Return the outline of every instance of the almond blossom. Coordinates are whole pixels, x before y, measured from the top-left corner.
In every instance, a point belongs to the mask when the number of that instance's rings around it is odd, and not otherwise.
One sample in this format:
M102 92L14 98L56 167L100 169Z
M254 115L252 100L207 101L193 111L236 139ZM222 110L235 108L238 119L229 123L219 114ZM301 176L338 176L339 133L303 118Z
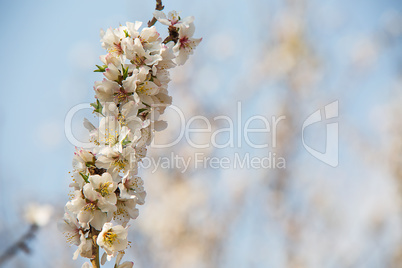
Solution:
M144 182L143 181L139 176L135 176L132 172L129 172L128 174L123 177L122 183L119 184L120 194L120 198L125 199L135 199L137 203L141 205L145 203L145 199L146 193L143 186Z
M179 27L179 34L178 41L174 47L173 48L173 52L175 52L177 56L175 60L178 65L183 65L187 60L189 56L189 55L193 54L193 51L198 45L202 40L202 38L194 38L192 37L194 33L195 29L195 27L193 23L189 23L188 27L183 26Z
M81 228L85 229L89 229L89 226L91 226L97 230L100 230L105 222L107 221L107 214L104 212L108 212L107 208L108 209L114 209L110 206L102 208L106 211L102 211L97 205L98 199L96 194L92 195L90 191L87 191L88 196L83 196L82 192L78 191L75 191L75 197L70 201L66 205L66 209L74 214L77 218Z
M115 256L119 251L126 249L128 244L127 237L127 229L120 225L113 226L113 224L109 222L104 224L102 231L99 234L97 238L97 244L104 249L107 255L108 255L108 259Z
M157 20L161 23L168 26L173 26L178 27L182 25L187 26L194 21L194 17L193 16L187 17L186 18L182 20L179 15L179 12L174 11L170 11L166 17L166 14L162 11L154 11L154 15Z
M148 146L152 141L155 131L162 131L168 124L160 118L166 109L173 101L167 90L170 80L169 69L184 63L193 52L194 48L200 43L201 39L193 38L194 30L194 17L181 18L177 12L173 11L166 16L159 5L159 11L154 13L154 19L148 23L148 27L143 27L141 22L129 22L114 29L101 30L101 45L108 52L100 57L101 65L94 71L103 73L104 79L94 83L95 102L90 105L94 108L94 114L100 118L98 127L85 118L84 125L88 130L92 147L84 149L77 148L73 158L73 181L70 185L73 189L73 195L65 207L66 212L60 228L67 235L67 240L78 247L73 257L81 256L90 259L91 264L86 263L81 267L99 267L112 258L117 256L115 267L126 268L134 266L132 262L120 263L128 244L127 235L130 220L137 219L139 212L137 206L145 203L146 192L144 186L144 182L138 174L138 164L146 155ZM158 21L163 25L168 26L169 36L163 39L153 24ZM100 262L100 248L106 251Z

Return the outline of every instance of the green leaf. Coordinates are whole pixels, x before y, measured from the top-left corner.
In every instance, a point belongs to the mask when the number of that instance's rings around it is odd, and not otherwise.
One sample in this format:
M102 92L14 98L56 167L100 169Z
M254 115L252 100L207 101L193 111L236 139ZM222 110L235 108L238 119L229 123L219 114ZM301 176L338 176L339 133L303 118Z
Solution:
M103 66L96 65L96 67L99 69L95 70L93 71L95 72L105 72L107 67L107 65L103 65Z
M132 142L128 140L128 135L123 139L122 144L124 146Z
M141 103L148 107L152 107L151 106L143 102Z
M137 115L138 115L147 110L147 108L141 108L140 110L139 108Z
M125 37L129 37L130 36L127 31L128 30L124 30L125 36Z
M102 113L103 107L98 99L97 99L96 103L92 103L90 104L93 108L94 106L94 114L95 112L100 114L103 115Z
M89 176L84 174L80 172L81 173L79 173L86 183L89 183L89 179L88 181Z
M128 76L128 65L125 69L123 65L122 64L123 76L123 80L125 80Z

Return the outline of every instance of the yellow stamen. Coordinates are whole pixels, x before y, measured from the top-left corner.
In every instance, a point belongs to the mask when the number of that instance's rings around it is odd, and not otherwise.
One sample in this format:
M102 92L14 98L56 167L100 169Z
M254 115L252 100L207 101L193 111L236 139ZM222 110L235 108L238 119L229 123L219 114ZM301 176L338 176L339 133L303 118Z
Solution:
M126 166L126 165L128 162L127 160L123 159L117 159L119 160L115 160L112 164L119 169L119 171L123 170Z
M109 245L107 246L112 246L115 240L116 242L117 238L117 234L113 233L111 228L109 231L104 234L104 240L105 244Z
M96 205L93 203L87 203L83 208L84 211L94 211L96 209Z
M101 183L99 187L100 188L96 190L103 196L101 197L104 197L110 194L108 187L113 183L111 182L107 182L105 183Z

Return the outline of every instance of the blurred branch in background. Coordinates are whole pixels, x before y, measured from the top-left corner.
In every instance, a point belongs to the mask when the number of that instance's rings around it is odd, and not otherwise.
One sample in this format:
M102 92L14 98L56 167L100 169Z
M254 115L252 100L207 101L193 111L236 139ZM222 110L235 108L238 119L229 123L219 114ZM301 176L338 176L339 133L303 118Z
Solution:
M16 242L7 248L4 253L0 257L0 267L16 255L20 251L24 251L27 255L31 253L28 243L33 239L34 239L36 235L40 228L46 226L50 219L53 209L50 205L40 205L32 203L27 206L24 217L27 222L31 224L29 230Z
M303 120L302 116L304 113L302 104L306 99L306 95L311 94L321 71L319 67L319 61L307 39L306 33L307 29L306 22L307 16L305 10L307 1L287 1L283 9L276 13L276 18L271 26L272 38L266 46L263 60L259 63L256 72L258 77L266 77L282 84L283 94L277 113L285 117L277 135L277 147L275 152L286 160L286 169L266 170L262 177L266 178L263 182L266 186L267 213L272 221L278 221L278 225L282 226L284 242L284 253L286 257L285 267L293 268L309 267L309 262L303 252L303 236L309 221L305 214L310 212L300 211L300 206L296 202L311 202L307 200L296 199L292 190L295 186L300 196L307 190L298 188L297 180L304 175L295 173L297 163L295 159L300 152L297 145L300 138L300 126Z
M402 124L400 119L402 115L402 111L401 107L402 102L401 79L401 75L398 80L395 84L393 90L392 90L395 97L391 103L388 112L390 115L390 120L387 127L390 133L390 143L386 148L386 158L389 162L389 167L391 174L392 174L396 184L399 197L397 207L398 205L398 217L402 220L402 151ZM399 233L399 239L400 243L398 243L392 253L393 255L389 265L389 267L395 268L402 267L402 235Z
M0 266L1 266L6 263L6 261L12 258L20 251L22 251L26 253L26 254L30 254L32 252L31 251L28 246L28 242L34 238L39 228L36 224L32 225L31 226L27 233L21 237L18 241L10 246L0 257Z

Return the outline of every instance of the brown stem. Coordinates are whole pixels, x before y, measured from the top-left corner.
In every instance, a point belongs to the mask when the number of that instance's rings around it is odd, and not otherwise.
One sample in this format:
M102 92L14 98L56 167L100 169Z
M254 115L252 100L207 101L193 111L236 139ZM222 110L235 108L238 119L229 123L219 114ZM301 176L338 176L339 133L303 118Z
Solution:
M162 0L156 0L156 5L155 10L156 10L160 11L164 9L164 6L162 4ZM154 17L149 21L148 22L148 27L150 27L154 25L156 23L157 19Z
M97 244L97 238L100 232L95 229L91 226L89 235L92 239L92 254L91 263L93 267L94 268L100 268L99 255L99 247Z
M164 39L163 43L165 44L171 41L174 41L175 44L176 42L177 44L179 35L178 33L178 29L175 27L171 25L168 29L169 31L169 36ZM164 7L162 4L162 0L156 0L156 5L155 10L159 10L160 11L164 9ZM152 20L148 21L148 27L150 27L154 25L156 23L157 19L154 17L153 16Z
M177 43L179 38L178 28L177 30L177 28L173 26L169 26L168 30L169 32L169 36L165 38L166 39L162 42L165 44L171 41L174 41L174 43Z

